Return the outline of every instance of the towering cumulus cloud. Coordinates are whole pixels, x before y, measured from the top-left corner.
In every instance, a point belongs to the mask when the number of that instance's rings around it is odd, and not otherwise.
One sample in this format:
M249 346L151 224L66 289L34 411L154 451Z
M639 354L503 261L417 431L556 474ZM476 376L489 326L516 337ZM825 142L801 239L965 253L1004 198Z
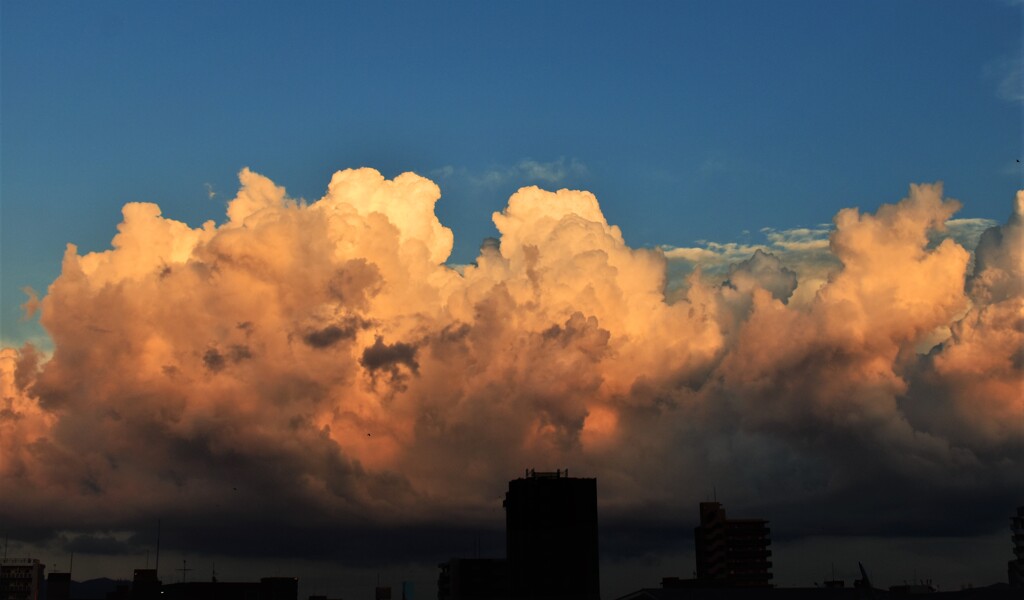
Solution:
M718 285L695 272L673 302L666 301L666 259L661 250L629 248L589 192L522 188L494 218L501 240L485 242L475 263L455 271L446 265L454 238L433 213L441 191L430 181L409 172L389 181L371 168L336 172L323 199L296 201L271 180L245 169L224 223L194 227L165 218L155 204L128 203L110 250L82 255L69 244L60 275L41 300L41 321L55 344L47 358L29 346L0 355L0 521L23 524L14 534L33 538L136 529L159 518L177 522L182 544L227 552L259 522L280 524L257 534L276 541L247 551L284 552L290 532L305 531L305 550L354 559L367 548L336 541L365 527L436 531L450 523L489 524L505 481L528 467L570 467L601 482L603 524L677 518L713 484L739 502L793 511L796 533L828 530L828 517L812 509L826 499L846 515L841 528L879 522L879 509L902 528L934 528L968 496L982 495L995 506L1021 492L1024 397L1021 393L1024 349L1023 191L1008 224L985 232L974 256L941 232L959 204L942 198L941 186L912 186L909 197L869 215L846 209L837 215L829 243L835 269L816 292L795 296L801 272L761 250L735 263ZM922 512L912 504L927 495L935 509Z

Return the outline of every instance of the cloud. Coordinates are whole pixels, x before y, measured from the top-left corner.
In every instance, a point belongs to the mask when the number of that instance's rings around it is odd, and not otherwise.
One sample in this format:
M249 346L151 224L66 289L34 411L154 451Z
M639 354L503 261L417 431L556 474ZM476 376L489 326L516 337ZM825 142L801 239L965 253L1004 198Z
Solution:
M999 84L998 91L999 96L1007 101L1018 102L1024 101L1024 73L1024 60L1018 58L1008 62L1006 73L1002 78Z
M21 306L23 314L22 319L24 321L30 320L40 309L40 303L38 293L32 288L27 286L22 288L22 292L26 294L27 298L25 302Z
M493 166L481 172L475 172L463 167L445 166L433 171L432 175L448 183L456 183L482 189L491 189L510 184L560 184L568 180L582 178L588 176L588 169L583 162L575 158L561 157L553 161L543 162L528 158L522 160L514 165L500 166Z
M588 172L586 166L580 161L574 158L567 161L564 156L553 162L543 163L530 159L523 160L517 166L518 170L522 172L528 179L544 183L559 183L571 176L576 177L585 176Z
M728 278L730 269L738 263L750 259L758 252L773 256L796 275L798 286L792 295L792 301L801 304L811 301L820 287L828 280L829 275L840 267L840 263L830 251L828 237L833 228L829 224L814 227L779 230L764 227L761 231L766 243L748 243L703 241L692 247L661 246L668 261L669 288L671 296L681 296L689 285L688 278L696 270L700 278L708 285L716 285Z
M722 174L728 171L730 165L728 161L718 156L705 159L700 165L698 170L701 174L708 175Z
M88 551L106 552L130 538L109 533L140 531L158 518L175 524L178 547L214 552L272 553L292 549L356 564L402 547L444 554L445 531L500 528L494 512L507 480L527 467L564 466L600 480L603 529L622 531L632 523L687 523L677 507L694 504L712 484L737 507L787 515L794 532L847 533L876 526L879 514L914 531L986 531L992 520L963 511L967 497L988 507L1011 505L1021 492L1022 396L1020 198L1008 224L977 233L985 223L951 219L960 204L944 198L940 185L912 186L908 197L873 214L844 209L829 227L764 231L765 244L703 244L694 248L631 249L590 192L522 187L493 218L500 237L483 244L476 262L457 271L445 266L454 240L434 214L438 185L409 172L389 181L372 169L339 171L320 200L299 202L268 178L245 169L224 221L194 227L166 218L155 204L128 203L109 251L82 254L69 244L60 274L40 301L40 320L54 341L52 355L26 345L0 354L0 521L20 524L14 536L45 540L74 535ZM372 546L335 543L370 530L384 536ZM959 242L978 238L976 258Z
M956 441L986 453L1006 445L1018 445L1023 441L1024 415L1024 274L1024 192L1018 192L1015 205L1007 224L987 229L982 235L975 254L975 263L966 285L971 307L964 316L951 326L951 335L940 350L929 356L919 375L923 386L932 390L935 400L932 414L928 415L929 421L940 419L958 420L963 424L956 433Z
M950 219L945 225L945 231L937 233L945 235L936 236L936 241L940 241L945 237L949 237L965 248L972 249L976 248L983 233L988 230L999 225L996 221L990 219L974 218L972 219Z
M769 254L779 259L783 265L797 275L798 287L794 294L794 301L800 304L810 301L829 277L841 267L841 263L830 248L829 237L835 227L831 223L814 226L781 230L763 228L760 233L765 237L765 243L750 243L702 241L692 247L660 246L668 260L668 289L677 295L688 286L687 277L699 268L700 277L708 284L717 284L728 278L729 271L738 263L751 258L758 252ZM994 220L981 218L965 219L948 219L942 227L928 231L929 244L936 246L949 238L966 249L972 250L977 246L983 232L997 225Z
M785 303L797 287L797 277L796 272L782 265L781 261L772 255L757 249L750 258L740 263L732 265L729 272L729 278L724 284L740 292L750 292L756 288L760 288L769 291L775 299Z
M984 74L986 78L995 82L995 92L997 97L1007 102L1018 103L1024 101L1024 59L1019 56L1009 58L1003 58L992 63L985 68Z
M359 329L364 329L369 327L373 324L354 317L350 317L337 324L330 324L320 329L310 331L303 336L303 341L310 346L316 348L327 348L343 340L347 340L354 339Z
M134 554L139 552L140 548L132 544L129 539L121 539L117 536L108 534L98 535L86 534L82 535L74 535L67 539L63 546L64 551L71 553L76 553L91 555L115 555ZM132 537L122 533L122 537Z

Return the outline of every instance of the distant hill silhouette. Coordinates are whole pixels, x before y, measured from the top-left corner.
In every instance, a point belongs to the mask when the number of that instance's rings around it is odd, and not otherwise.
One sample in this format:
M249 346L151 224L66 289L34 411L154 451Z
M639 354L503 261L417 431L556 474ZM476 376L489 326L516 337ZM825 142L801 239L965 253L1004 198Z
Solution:
M73 600L104 600L108 593L115 591L118 585L129 585L132 583L127 580L116 580L108 578L98 578L80 582L72 581L70 588L70 595Z

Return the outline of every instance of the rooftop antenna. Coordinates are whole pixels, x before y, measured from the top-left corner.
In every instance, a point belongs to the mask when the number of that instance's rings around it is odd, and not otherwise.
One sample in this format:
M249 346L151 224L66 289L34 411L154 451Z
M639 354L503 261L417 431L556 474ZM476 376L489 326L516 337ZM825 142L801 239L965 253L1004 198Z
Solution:
M68 568L69 579L73 570L73 560L74 554L72 551L70 554L69 569Z
M183 567L180 569L176 569L182 573L182 582L185 582L187 577L187 572L194 570L187 567L187 560L183 558Z

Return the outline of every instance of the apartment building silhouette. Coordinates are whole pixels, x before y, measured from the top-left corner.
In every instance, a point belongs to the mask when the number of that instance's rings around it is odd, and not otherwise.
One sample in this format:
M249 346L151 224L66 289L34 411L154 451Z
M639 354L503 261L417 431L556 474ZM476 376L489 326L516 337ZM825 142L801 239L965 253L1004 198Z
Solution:
M723 506L717 502L703 502L699 505L700 523L694 530L696 557L696 574L699 581L733 587L770 587L772 577L771 568L770 531L767 520L757 519L728 519Z

